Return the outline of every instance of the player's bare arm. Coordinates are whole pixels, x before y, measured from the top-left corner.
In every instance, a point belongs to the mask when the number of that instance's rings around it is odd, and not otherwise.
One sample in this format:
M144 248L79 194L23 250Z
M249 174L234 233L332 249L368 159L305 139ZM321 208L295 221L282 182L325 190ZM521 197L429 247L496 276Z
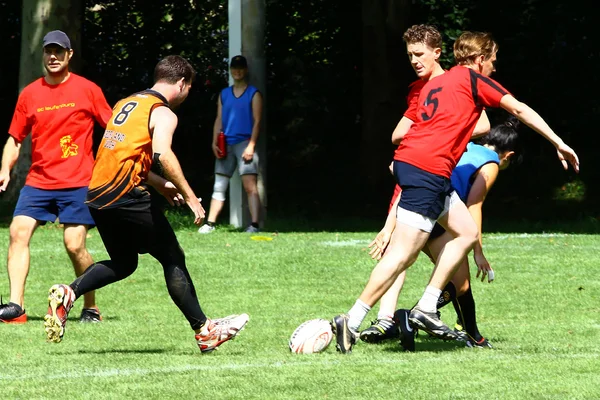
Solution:
M7 187L10 180L10 172L14 166L19 156L20 151L21 143L17 142L12 136L9 136L3 150L0 171L0 192L5 191Z
M151 171L150 171L146 180L146 182L155 189L163 196L165 197L171 206L182 206L185 202L183 197L175 185L171 182L158 175Z
M410 119L404 116L403 116L397 125L392 134L391 142L395 145L399 145L401 141L410 128L414 122Z
M579 173L579 159L575 152L555 133L538 113L527 105L519 101L508 93L507 95L503 96L500 102L500 106L513 115L532 129L544 137L556 147L559 159L562 163L564 170L568 169L567 161L571 164L575 171Z
M486 197L497 178L499 170L498 164L490 163L481 167L476 176L466 202L467 207L470 213L477 225L479 232L479 239L474 248L474 258L475 262L478 267L477 277L481 276L482 282L487 275L490 283L493 279L493 273L489 273L492 269L483 253L482 240L482 207Z
M488 134L491 128L491 125L488 117L485 111L484 109L476 125L471 137L473 139L478 138L484 136Z
M166 178L173 183L188 205L195 215L195 224L200 225L204 218L205 212L198 199L186 180L178 160L171 148L173 134L177 125L177 117L168 107L158 107L152 113L150 120L150 128L153 133L152 141L153 153L159 155L158 160L160 161L162 169Z
M369 253L372 259L380 260L384 253L391 239L392 233L394 232L396 224L396 212L401 195L401 192L396 198L389 212L384 226L381 231L377 234L376 238L368 245L371 249Z
M263 103L262 96L260 92L256 92L252 99L252 104L253 122L252 133L247 147L241 157L246 161L250 162L252 160L255 150L256 143L260 132L261 121L262 117Z
M214 154L216 158L220 158L222 156L221 151L218 146L218 136L222 129L222 109L221 98L222 97L218 96L217 103L217 112L215 120L213 127L213 134L212 149Z

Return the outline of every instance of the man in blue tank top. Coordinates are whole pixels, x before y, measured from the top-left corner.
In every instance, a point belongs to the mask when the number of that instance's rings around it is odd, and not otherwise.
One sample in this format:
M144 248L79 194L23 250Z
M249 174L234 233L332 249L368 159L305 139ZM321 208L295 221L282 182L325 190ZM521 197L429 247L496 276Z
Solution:
M230 72L234 81L233 85L222 90L217 102L217 115L214 123L212 149L216 158L215 167L215 180L207 222L199 229L198 233L209 233L214 231L216 221L223 208L230 179L237 168L242 180L243 186L248 198L248 203L252 221L251 225L246 228L245 232L253 233L259 231L259 217L261 204L257 186L258 166L259 159L255 149L260 129L263 103L262 96L257 88L247 83L248 65L245 57L239 55L232 58L230 65ZM226 150L224 155L219 146L218 139L222 131L226 141Z

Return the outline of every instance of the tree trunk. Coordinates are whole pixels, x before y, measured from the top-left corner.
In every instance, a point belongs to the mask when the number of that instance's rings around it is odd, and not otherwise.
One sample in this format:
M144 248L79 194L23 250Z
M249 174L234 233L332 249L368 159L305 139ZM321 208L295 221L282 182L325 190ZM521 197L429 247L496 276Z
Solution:
M70 65L72 71L77 71L81 55L78 52L80 48L82 9L82 2L77 0L22 0L22 30L19 78L19 92L31 82L43 75L44 71L42 63L42 40L45 34L49 31L57 29L64 31L69 37L75 53ZM2 201L10 202L16 200L23 185L31 164L31 139L29 135L22 143L19 158L11 173L11 179L6 194L2 196Z
M391 143L391 134L406 108L407 77L405 72L408 65L405 48L402 38L403 33L408 27L406 23L410 7L410 0L362 0L362 33L363 37L362 50L363 79L362 134L360 156L360 165L368 190L380 193L387 190L391 193L392 188L386 187L384 182L388 182L389 172L387 167L392 160L394 147Z

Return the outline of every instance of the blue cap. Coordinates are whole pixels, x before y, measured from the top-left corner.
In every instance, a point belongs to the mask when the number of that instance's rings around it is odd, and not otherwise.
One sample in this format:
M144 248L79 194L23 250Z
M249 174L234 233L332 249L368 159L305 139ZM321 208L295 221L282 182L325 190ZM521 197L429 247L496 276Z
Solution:
M44 36L43 41L43 47L46 47L47 45L54 44L58 45L66 49L71 49L71 43L69 37L63 32L59 30L55 30L48 33Z

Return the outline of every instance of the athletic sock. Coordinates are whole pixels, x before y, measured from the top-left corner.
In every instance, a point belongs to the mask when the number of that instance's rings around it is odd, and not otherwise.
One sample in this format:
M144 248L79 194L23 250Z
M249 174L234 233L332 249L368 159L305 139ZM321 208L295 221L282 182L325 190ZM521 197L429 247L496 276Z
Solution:
M251 226L258 229L259 227L259 223L257 222L253 222L252 221Z
M437 310L437 302L442 292L442 290L434 287L430 285L428 285L421 299L419 300L418 305L421 310L425 312L431 313L435 313Z
M449 282L444 288L437 302L437 308L438 310L442 308L451 302L455 299L456 299L456 289L453 283Z
M215 226L215 222L207 221L206 223L208 226L213 227Z
M478 330L476 319L476 308L474 299L472 293L470 286L467 291L462 295L457 297L457 302L460 308L459 320L460 318L463 323L463 327L469 336L476 341L480 341L483 337Z
M378 320L385 319L393 320L393 313L392 315L385 313L378 312L377 318Z
M371 309L372 308L359 299L358 299L348 313L349 319L348 324L349 328L354 331L358 331L359 327L366 316Z

